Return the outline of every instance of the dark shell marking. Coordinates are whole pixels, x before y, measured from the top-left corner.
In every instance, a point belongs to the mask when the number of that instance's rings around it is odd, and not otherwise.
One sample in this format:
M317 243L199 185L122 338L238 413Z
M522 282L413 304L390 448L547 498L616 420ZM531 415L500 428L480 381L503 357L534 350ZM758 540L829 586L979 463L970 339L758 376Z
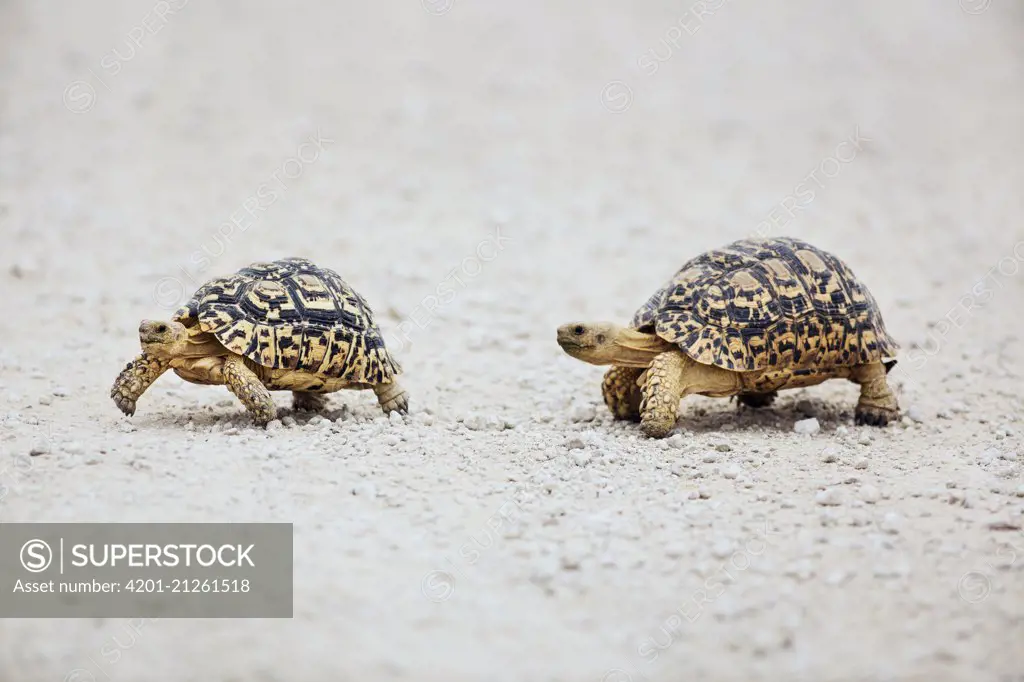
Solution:
M203 285L186 305L175 313L174 319L190 327L198 324L203 331L212 332L225 347L265 367L298 370L369 384L388 382L402 371L400 365L389 355L368 303L335 272L301 258L288 258L268 263L254 263L231 276L212 280Z
M842 260L805 242L787 238L741 240L699 256L687 262L664 288L655 293L633 318L631 326L677 344L696 361L740 372L783 367L827 368L875 362L894 355L899 347L886 331L880 312L871 294Z

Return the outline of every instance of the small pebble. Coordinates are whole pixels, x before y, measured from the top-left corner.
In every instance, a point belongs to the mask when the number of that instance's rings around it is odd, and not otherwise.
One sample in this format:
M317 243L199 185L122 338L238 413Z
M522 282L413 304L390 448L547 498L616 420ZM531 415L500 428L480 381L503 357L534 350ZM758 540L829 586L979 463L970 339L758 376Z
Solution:
M681 449L685 446L685 441L683 437L680 433L676 433L666 439L667 445L674 448Z
M66 397L68 394L68 390L63 387L55 387L52 392L54 396L59 397Z
M710 490L702 485L698 490L699 498L702 499L709 499L711 496Z
M818 433L820 430L820 425L817 419L812 417L813 418L798 421L794 424L793 429L796 433L808 435Z
M880 496L878 489L871 485L865 485L860 490L860 499L864 502L870 504L874 504L879 500Z
M96 455L89 455L84 460L85 465L96 465L101 462L101 458Z
M493 415L472 414L464 419L463 423L468 429L473 431L500 430L504 429L504 421Z
M836 435L840 436L844 436L848 434L848 428L843 425L839 425L835 430Z
M29 452L30 456L38 456L48 454L50 451L50 443L45 440L38 440L31 448Z
M293 416L287 415L280 420L283 426L292 427L296 425L296 421Z
M741 469L738 465L732 464L723 472L723 476L727 479L737 479L741 473Z
M585 450L575 450L572 455L574 463L578 466L584 466L591 462L592 458L591 454Z
M878 578L898 578L906 576L908 573L907 567L897 566L876 565L873 569L873 575Z
M721 452L728 452L732 450L731 446L726 443L719 443L714 446L716 451Z
M703 463L716 463L719 459L719 455L712 451L708 451L703 455L702 460Z
M1009 518L996 518L986 522L986 528L995 531L1017 531L1022 529L1022 521Z
M826 488L826 489L818 492L815 497L815 501L818 505L825 506L839 506L841 503L841 499L839 491L834 488Z
M39 397L39 404L46 406L52 404L52 397L47 395Z
M328 421L321 415L317 414L312 416L307 423L308 426L318 426Z
M275 419L270 421L267 425L266 430L269 431L278 431L282 429L283 425L282 421L278 419ZM194 424L193 427L194 430Z
M889 534L898 534L903 526L903 517L896 513L891 512L886 514L879 527L885 532Z
M911 407L905 412L905 416L914 422L921 423L925 420L923 415L920 410L916 407Z
M871 437L867 434L862 434L858 439L858 444L863 445L870 445L872 441L871 442Z
M590 405L579 405L574 408L570 417L573 422L588 422L593 421L596 417L596 410L594 406Z
M76 455L81 455L84 451L82 444L76 441L73 441L64 446L63 449L67 454Z
M824 580L825 583L830 586L840 586L844 585L852 579L855 574L851 571L840 569L830 573Z
M711 555L717 559L725 559L732 555L734 550L732 543L726 540L718 541L711 547Z
M674 559L678 559L686 555L686 551L684 546L680 544L671 544L666 546L664 551L667 558Z
M823 462L828 463L835 463L838 459L838 451L833 447L829 446L823 450L822 455Z
M582 439L578 437L572 437L566 442L566 446L569 450L582 449L586 446L585 445Z
M375 485L367 481L356 484L351 491L352 495L374 499L377 495L377 491Z
M854 464L854 469L861 470L868 469L869 463L867 458L859 458Z

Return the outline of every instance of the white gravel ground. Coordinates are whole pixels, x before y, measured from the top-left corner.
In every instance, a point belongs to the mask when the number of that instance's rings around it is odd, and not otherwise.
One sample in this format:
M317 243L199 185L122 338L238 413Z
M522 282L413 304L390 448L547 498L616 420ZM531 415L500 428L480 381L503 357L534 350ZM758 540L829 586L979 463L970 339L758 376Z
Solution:
M0 469L2 521L289 521L295 523L295 614L292 620L155 621L133 636L126 620L0 620L0 681L176 680L526 680L632 682L643 680L951 680L1008 682L1024 679L1024 424L1020 388L1024 373L1024 125L1024 13L1010 0L770 1L685 3L432 0L394 2L0 1L0 237ZM554 327L573 318L625 320L687 257L757 231L801 237L843 256L873 291L905 353L893 375L907 418L883 430L852 425L856 386L839 382L785 394L769 411L740 411L728 400L690 399L680 409L679 435L657 443L610 419L598 394L601 370L565 357L554 342ZM206 277L285 255L307 256L338 270L370 300L406 374L415 412L406 421L382 419L371 394L337 395L327 420L292 418L283 394L281 427L255 431L229 393L164 377L140 400L136 418L123 419L107 395L114 376L138 350L138 320L165 316Z

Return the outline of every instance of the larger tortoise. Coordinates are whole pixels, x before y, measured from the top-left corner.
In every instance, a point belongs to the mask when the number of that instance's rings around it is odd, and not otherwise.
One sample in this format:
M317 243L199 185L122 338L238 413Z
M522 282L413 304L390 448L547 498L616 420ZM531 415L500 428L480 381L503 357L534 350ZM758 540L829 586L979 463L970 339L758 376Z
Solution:
M139 396L169 368L184 380L199 384L224 384L240 399L257 425L264 426L277 415L270 390L292 390L294 407L299 410L319 410L325 406L325 394L342 389L372 389L385 413L408 411L408 394L395 379L403 369L387 350L368 303L333 271L301 258L287 258L267 263L254 263L230 276L209 281L168 321L143 321L138 330L143 353L126 366L114 383L110 396L124 413L133 416Z
M614 365L605 375L602 388L606 404L617 418L639 420L643 431L651 437L664 437L674 428L681 398L693 394L715 397L738 396L740 402L755 408L770 404L779 390L815 385L837 377L860 384L860 397L855 410L855 423L882 426L899 416L898 402L885 380L898 346L886 331L875 299L842 260L803 241L787 238L741 240L691 259L638 310L628 328L609 323L572 323L559 327L556 340L567 354L594 365Z

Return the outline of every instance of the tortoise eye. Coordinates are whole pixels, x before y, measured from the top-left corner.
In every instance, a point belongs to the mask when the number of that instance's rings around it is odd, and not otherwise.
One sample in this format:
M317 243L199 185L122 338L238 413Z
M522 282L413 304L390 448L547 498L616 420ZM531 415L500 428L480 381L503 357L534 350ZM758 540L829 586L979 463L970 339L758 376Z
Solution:
M585 328L581 325L576 325L573 330L574 334L579 336L584 334L585 330Z
M160 324L155 330L159 333L163 333L167 331L167 326L164 324Z

